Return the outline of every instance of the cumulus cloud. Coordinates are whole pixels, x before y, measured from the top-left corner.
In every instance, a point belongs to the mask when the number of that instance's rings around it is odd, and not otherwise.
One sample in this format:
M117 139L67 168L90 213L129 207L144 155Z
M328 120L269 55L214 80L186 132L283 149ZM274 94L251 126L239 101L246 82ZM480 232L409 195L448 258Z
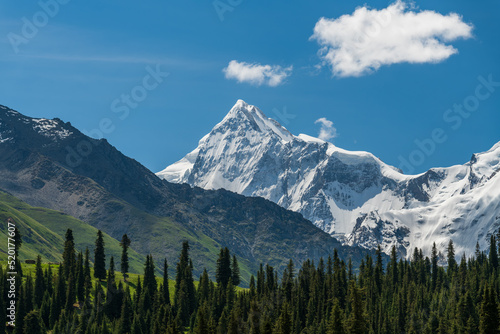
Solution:
M323 117L318 119L315 122L315 124L320 124L321 126L320 131L318 137L320 139L327 141L333 138L337 137L337 131L333 124L333 122Z
M232 60L223 71L227 79L235 79L239 82L245 82L259 86L264 84L273 87L282 84L287 77L291 74L293 67L282 68L281 66L273 65L275 66L267 65L263 65L255 63L254 64Z
M378 70L381 66L404 62L413 63L436 63L444 60L458 52L451 44L445 44L460 38L466 39L472 37L472 25L465 23L460 15L453 13L446 15L427 10L417 12L411 5L399 0L385 8L380 10L365 7L358 7L351 15L344 15L336 19L322 18L316 23L311 39L315 40L322 46L319 53L325 64L329 65L334 75L342 77L364 75Z

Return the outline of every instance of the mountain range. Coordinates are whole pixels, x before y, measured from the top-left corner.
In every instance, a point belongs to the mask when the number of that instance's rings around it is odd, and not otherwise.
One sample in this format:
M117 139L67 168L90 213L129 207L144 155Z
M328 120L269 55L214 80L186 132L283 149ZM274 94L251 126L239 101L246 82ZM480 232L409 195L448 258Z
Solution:
M465 164L443 168L433 168L419 175L405 175L398 169L386 164L371 153L344 150L326 141L303 134L295 136L276 121L269 118L258 108L239 99L223 120L199 141L198 147L177 162L156 174L167 181L207 189L224 189L247 196L265 198L287 209L300 213L318 227L348 246L359 246L366 249L375 249L379 244L387 254L394 245L402 256L409 256L414 247L422 248L429 255L434 241L440 251L444 251L450 239L454 242L457 254L474 252L477 242L482 250L487 248L490 234L498 232L500 220L500 141L486 152L473 154L471 160Z
M213 276L217 257L221 247L228 247L240 261L243 282L248 282L251 273L255 273L260 263L268 263L279 269L284 268L290 258L298 265L307 259L317 260L332 254L336 248L340 257L346 260L351 257L355 264L369 252L361 248L345 245L312 224L300 214L286 209L266 199L255 197L246 197L223 189L207 190L185 184L177 184L163 180L136 161L124 155L104 139L97 140L83 134L69 123L58 119L31 118L5 106L0 106L0 189L14 201L23 202L30 206L54 210L102 230L119 241L125 232L132 241L131 248L141 255L151 254L158 261L168 258L171 270L175 268L182 241L187 240L190 244L195 273L200 273L205 266ZM29 220L17 217L23 221L21 233L27 236L30 231ZM65 230L65 221L59 221L58 230ZM81 236L75 234L76 241Z

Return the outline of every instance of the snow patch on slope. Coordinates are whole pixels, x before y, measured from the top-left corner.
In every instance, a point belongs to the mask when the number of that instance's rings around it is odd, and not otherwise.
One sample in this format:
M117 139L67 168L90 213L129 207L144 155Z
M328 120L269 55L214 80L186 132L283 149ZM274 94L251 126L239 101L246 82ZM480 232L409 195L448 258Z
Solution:
M60 121L41 118L39 119L32 119L33 125L33 129L39 133L47 137L58 137L59 139L63 139L73 134L74 133L70 131L61 127Z

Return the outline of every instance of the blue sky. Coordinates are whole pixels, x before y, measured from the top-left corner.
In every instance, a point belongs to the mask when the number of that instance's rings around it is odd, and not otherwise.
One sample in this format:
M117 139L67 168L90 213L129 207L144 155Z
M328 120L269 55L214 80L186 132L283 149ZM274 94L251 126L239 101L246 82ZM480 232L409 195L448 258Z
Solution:
M500 83L500 46L498 36L500 29L500 3L496 1L420 1L405 5L402 16L387 23L381 22L382 30L367 34L375 42L355 51L359 61L368 65L354 71L349 66L350 53L333 66L319 51L323 45L336 57L349 50L350 36L358 32L347 22L337 20L343 15L353 18L357 7L365 5L368 12L382 10L394 3L383 1L349 2L325 1L251 1L247 0L197 1L114 1L41 0L46 9L36 2L0 2L0 103L33 117L59 117L80 129L99 135L99 124L105 119L112 130L102 134L111 144L154 171L158 171L179 159L196 147L198 140L220 121L239 98L260 108L269 116L278 120L294 134L304 133L317 136L322 125L315 120L325 118L332 122L337 134L331 141L344 149L370 151L390 165L402 167L406 173L424 172L427 168L465 163L474 152L487 150L500 139L500 87L490 86L491 92L477 77ZM429 45L424 37L422 50L412 49L415 35L426 30L428 21L413 23L407 20L423 11L431 11L439 17L450 18L450 12L460 15L435 37L439 45L453 47L453 54L445 56L437 49L426 55ZM248 66L268 66L268 74L286 73L271 85L268 77L247 77L237 67L232 76L223 71L232 61ZM393 53L382 60L378 69L371 58L379 55L383 42ZM141 98L124 112L121 98L134 92ZM323 16L329 23L316 36L326 36L326 43L312 37L316 25ZM453 111L454 104L469 105L466 118ZM329 44L332 31L340 36L340 47ZM146 79L148 90L144 89L144 78L156 71L169 74ZM390 35L393 31L405 31L401 41ZM467 26L472 28L469 36L463 31ZM479 89L481 98L476 97L478 84L484 86ZM439 20L430 19L441 29ZM214 4L226 11L217 11Z

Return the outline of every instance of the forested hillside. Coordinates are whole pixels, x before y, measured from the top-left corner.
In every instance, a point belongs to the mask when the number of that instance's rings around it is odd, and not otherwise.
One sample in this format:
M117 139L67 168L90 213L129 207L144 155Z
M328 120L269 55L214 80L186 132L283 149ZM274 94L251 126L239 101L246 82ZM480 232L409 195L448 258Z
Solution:
M217 261L215 283L204 270L195 286L188 242L184 242L177 262L175 283L168 281L168 273L160 279L155 277L155 265L152 256L147 256L143 274L133 281L117 279L115 261L111 258L109 271L104 269L104 249L97 238L94 252L95 264L91 269L88 254L75 253L72 232L68 230L64 247L63 261L57 270L42 269L42 258L38 259L34 276L28 273L17 280L17 308L15 333L91 333L262 333L446 333L499 333L499 262L496 238L492 236L489 254L477 251L475 257L456 261L453 243L449 243L446 258L440 259L435 247L430 258L423 256L421 250L415 249L411 261L398 259L395 247L388 265L384 266L380 249L374 258L366 256L358 269L340 259L335 250L333 256L315 263L307 259L298 271L291 260L280 278L273 267L264 264L251 278L249 289L235 289L240 282L238 259L226 248L221 250ZM7 273L4 266L0 271L1 309L6 310ZM121 258L121 268L125 266L127 250L125 246ZM159 265L166 270L167 261ZM3 312L1 321L8 320ZM445 261L446 267L439 265Z

